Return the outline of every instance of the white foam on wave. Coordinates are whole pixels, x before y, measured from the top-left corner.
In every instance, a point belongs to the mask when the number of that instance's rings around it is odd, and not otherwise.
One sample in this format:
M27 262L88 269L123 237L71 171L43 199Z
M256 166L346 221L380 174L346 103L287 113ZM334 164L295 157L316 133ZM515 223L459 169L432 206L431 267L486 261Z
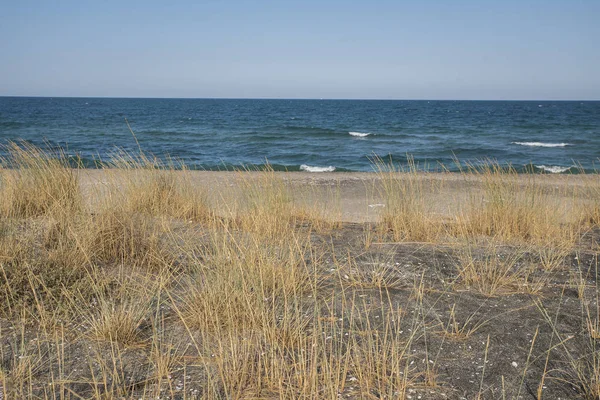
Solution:
M314 166L310 166L304 164L300 166L300 170L306 171L309 172L331 172L335 171L336 168L333 166L324 167Z
M571 144L567 143L553 143L533 142L512 142L512 144L523 145L521 146L540 147L552 147L550 148L557 147L562 147L571 146Z
M371 133L353 132L349 132L348 131L349 135L356 137L366 137L370 135L371 135Z
M539 168L547 172L554 173L562 173L567 171L571 169L571 167L553 166L539 165L535 165L535 167Z

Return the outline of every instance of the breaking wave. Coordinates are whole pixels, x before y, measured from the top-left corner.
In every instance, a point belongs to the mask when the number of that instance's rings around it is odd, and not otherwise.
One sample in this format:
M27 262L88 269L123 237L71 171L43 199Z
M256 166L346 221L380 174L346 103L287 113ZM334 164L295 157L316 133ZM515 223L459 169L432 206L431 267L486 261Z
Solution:
M535 165L535 167L544 170L544 171L556 174L557 173L563 173L571 169L571 167L553 166L539 165Z
M300 170L306 171L309 172L332 172L336 170L337 169L333 166L324 167L314 166L310 166L304 164L300 166Z
M521 146L538 147L547 147L551 148L558 147L564 147L572 145L568 143L553 143L533 142L512 142L512 144L523 145Z
M356 137L366 137L370 135L371 135L371 133L353 132L352 131L347 133L349 133L349 135Z

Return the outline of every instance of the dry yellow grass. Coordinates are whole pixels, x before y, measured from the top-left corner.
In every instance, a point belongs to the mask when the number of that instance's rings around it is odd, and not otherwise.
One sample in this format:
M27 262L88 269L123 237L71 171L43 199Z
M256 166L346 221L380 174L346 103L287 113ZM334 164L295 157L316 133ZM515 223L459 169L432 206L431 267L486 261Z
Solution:
M576 241L579 230L571 203L556 200L565 194L560 189L541 185L539 181L541 177L534 174L518 175L513 167L502 167L496 163L491 162L483 166L471 167L465 176L474 175L482 180L484 187L484 196L472 195L463 212L457 216L457 228L460 234L469 237L486 236L509 242L520 243L535 243L545 245L567 245Z
M164 163L157 159L146 156L143 153L139 156L133 156L122 152L107 163L111 173L108 178L108 195L103 196L106 203L104 207L109 209L120 208L127 213L139 213L152 216L169 217L201 222L211 218L211 210L207 203L206 194L189 183L189 172L183 163L172 162Z
M527 280L529 265L523 256L528 250L521 248L510 249L501 252L494 243L490 243L481 249L470 244L459 250L458 259L458 272L460 279L460 283L474 288L485 296L495 296L501 294L518 292L521 287L528 284Z
M32 217L57 213L66 213L71 215L80 211L82 207L82 200L74 170L70 166L66 155L60 151L54 156L24 142L20 143L10 142L5 149L9 156L2 161L3 168L2 197L0 201L0 210L3 217Z
M244 194L231 203L222 198L218 214L202 188L192 184L183 165L164 165L151 158L122 155L108 164L105 184L93 190L86 200L76 173L63 153L51 154L24 144L10 144L2 172L0 244L0 398L78 399L141 398L221 399L276 398L403 398L440 395L446 389L441 364L451 357L442 350L450 341L462 345L475 338L486 346L480 350L487 362L493 351L492 317L478 318L479 308L462 311L451 298L446 305L436 303L459 289L492 299L515 293L541 297L554 272L569 269L569 258L582 235L595 228L597 178L587 179L581 206L556 210L557 194L538 184L535 177L520 177L494 166L467 174L483 181L483 188L453 218L442 220L427 199L445 183L419 172L413 164L404 172L378 163L382 197L386 205L376 234L368 227L366 249L359 237L359 250L345 243L366 230L343 230L336 209L333 217L316 205L296 203L285 180L269 168L250 179L246 171L238 172L238 186ZM589 398L598 395L598 296L592 299L582 271L578 272L583 325L587 332L590 354L578 359L552 317L539 306L554 333L550 346L569 355L570 380ZM450 271L441 267L427 277L424 265L412 262L416 253L438 246L446 250L449 243ZM473 397L485 398L490 388L483 385L488 366L474 381ZM401 246L419 241L418 245L402 254ZM580 199L574 195L560 193L575 205ZM399 247L377 250L389 240Z
M428 194L436 192L439 188L441 182L428 179L422 175L413 160L409 158L408 165L406 169L396 167L392 164L387 164L381 159L375 160L375 165L382 184L382 196L385 200L385 208L381 217L382 229L391 231L394 241L401 241L436 242L443 233L445 228L443 220L431 210L431 202L427 199Z

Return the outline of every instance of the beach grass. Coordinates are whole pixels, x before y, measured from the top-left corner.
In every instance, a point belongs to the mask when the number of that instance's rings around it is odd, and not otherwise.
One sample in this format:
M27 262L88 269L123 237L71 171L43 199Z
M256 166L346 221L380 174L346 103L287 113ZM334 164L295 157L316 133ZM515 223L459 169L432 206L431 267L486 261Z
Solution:
M459 398L518 398L526 393L537 398L598 398L600 377L598 278L600 180L594 175L567 177L559 184L546 175L521 174L491 162L456 173L424 174L412 163L404 170L377 160L374 173L353 184L384 205L372 221L345 221L346 184L335 183L325 190L307 189L311 179L292 185L290 175L271 170L230 172L227 183L218 188L201 184L182 163L160 161L150 156L118 154L92 179L62 152L52 152L15 142L5 149L0 195L0 398L78 399L149 398L205 399L296 398ZM445 203L433 201L443 192Z

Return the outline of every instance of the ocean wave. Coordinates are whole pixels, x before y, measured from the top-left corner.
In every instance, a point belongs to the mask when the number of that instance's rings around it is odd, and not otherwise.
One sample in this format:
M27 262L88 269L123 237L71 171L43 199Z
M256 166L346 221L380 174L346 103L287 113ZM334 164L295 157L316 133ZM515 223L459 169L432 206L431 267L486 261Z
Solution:
M564 147L572 145L568 143L553 143L533 142L512 142L512 144L523 145L521 146L540 147L548 147L552 148L557 147Z
M332 172L336 170L337 169L333 166L323 167L315 166L311 166L304 164L303 163L300 167L300 171L301 170L309 172Z
M356 137L366 137L370 135L371 135L371 133L353 132L352 131L347 133L349 133L349 135Z
M572 167L553 166L539 165L535 165L535 167L543 170L544 171L549 172L555 174L559 173L563 173L571 169Z

